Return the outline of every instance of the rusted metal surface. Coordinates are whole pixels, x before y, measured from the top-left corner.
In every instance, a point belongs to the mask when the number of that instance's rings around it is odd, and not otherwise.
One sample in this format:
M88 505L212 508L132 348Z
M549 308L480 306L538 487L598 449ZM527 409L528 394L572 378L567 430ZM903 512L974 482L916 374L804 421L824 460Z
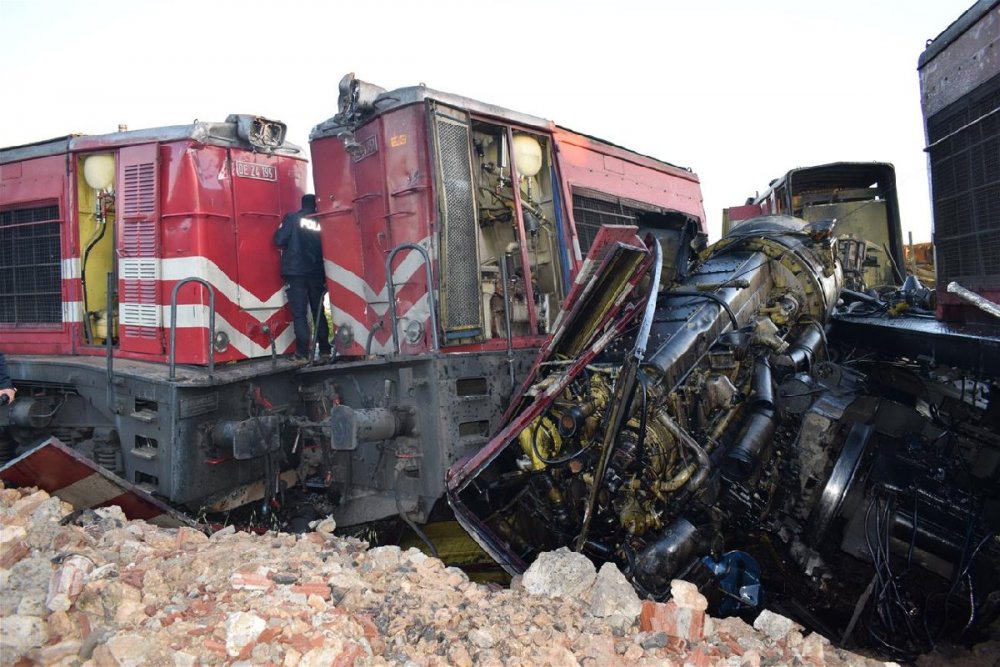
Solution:
M141 519L163 527L197 526L194 521L154 497L149 493L122 479L105 468L84 457L52 436L44 442L0 468L0 478L8 485L40 488L68 503L78 510L115 506L120 506L128 519Z

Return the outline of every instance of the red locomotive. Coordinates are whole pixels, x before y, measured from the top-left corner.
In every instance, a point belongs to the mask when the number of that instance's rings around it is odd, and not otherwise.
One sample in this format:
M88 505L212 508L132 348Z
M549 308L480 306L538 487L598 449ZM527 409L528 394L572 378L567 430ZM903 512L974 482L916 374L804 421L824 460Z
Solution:
M0 267L4 277L4 292L0 299L0 334L7 354L102 354L108 328L108 274L117 274L115 357L167 362L172 287L185 278L205 280L215 293L215 362L259 357L270 353L268 330L283 352L288 342L288 314L284 311L281 278L271 270L278 256L268 233L297 202L306 184L306 163L295 147L283 144L285 126L259 118L232 116L224 123L205 123L99 136L74 136L3 150L0 232L5 250ZM209 357L210 292L194 286L178 292L176 361L207 365Z
M8 456L51 433L133 482L179 505L216 509L273 493L296 479L335 498L337 521L345 526L397 514L423 521L443 494L446 468L484 445L554 322L601 224L631 224L661 238L665 275L682 269L706 236L699 182L694 173L526 115L420 86L388 92L347 76L341 84L340 112L311 133L313 171L338 362L305 367L277 357L291 348L292 336L272 235L284 213L296 209L304 188L305 164L278 123L238 115L225 122L67 139L0 151L3 174L0 208L5 287L0 315L0 342L20 394L10 409L0 409L0 439ZM117 301L106 288L117 265ZM88 171L102 171L104 178L87 181Z

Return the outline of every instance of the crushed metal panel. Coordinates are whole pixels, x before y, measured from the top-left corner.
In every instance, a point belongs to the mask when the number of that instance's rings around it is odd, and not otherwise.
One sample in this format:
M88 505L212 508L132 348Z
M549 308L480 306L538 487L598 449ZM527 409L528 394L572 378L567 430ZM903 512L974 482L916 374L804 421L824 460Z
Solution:
M195 522L152 496L74 451L55 438L50 437L35 448L12 460L0 469L0 477L5 484L21 487L38 487L68 503L78 510L88 508L119 506L130 520L141 519L161 527L197 526Z
M632 321L635 311L626 307L626 302L654 261L660 261L635 235L636 227L603 227L567 299L563 312L547 345L543 347L528 378L502 420L507 426L499 431L482 450L470 458L458 462L448 471L448 499L459 522L480 546L511 574L523 572L526 564L463 503L459 495L481 472L515 440L517 435L552 403L598 354L623 333L625 326ZM569 348L578 356L560 373L552 374L542 394L533 395L528 393L546 360L562 357Z

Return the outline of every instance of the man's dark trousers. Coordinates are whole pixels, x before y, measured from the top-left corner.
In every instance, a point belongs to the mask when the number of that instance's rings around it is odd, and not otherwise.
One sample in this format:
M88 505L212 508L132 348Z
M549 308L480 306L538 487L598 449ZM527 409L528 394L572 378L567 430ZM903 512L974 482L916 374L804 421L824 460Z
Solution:
M308 318L308 311L313 314L316 324L316 334L319 344L320 354L330 354L329 329L325 313L322 307L322 299L325 289L323 280L302 276L288 276L284 278L288 286L286 293L293 315L293 323L296 342L296 356L310 357L310 330Z

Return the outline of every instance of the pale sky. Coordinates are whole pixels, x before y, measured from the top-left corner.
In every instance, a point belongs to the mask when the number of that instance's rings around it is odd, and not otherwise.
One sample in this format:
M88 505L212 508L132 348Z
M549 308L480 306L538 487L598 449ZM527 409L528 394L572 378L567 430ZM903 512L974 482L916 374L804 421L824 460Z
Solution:
M101 134L115 131L121 122L133 129L224 119L230 113L255 113L287 122L290 140L307 148L310 128L336 113L337 83L346 72L389 89L418 83L550 119L555 123L694 170L700 176L711 237L718 238L722 207L739 204L791 168L837 161L887 161L896 166L904 234L912 230L915 241L930 240L930 212L916 61L926 45L972 4L974 0L781 0L692 2L621 0L377 2L215 0L154 2L147 0L0 0L0 147L75 133Z

